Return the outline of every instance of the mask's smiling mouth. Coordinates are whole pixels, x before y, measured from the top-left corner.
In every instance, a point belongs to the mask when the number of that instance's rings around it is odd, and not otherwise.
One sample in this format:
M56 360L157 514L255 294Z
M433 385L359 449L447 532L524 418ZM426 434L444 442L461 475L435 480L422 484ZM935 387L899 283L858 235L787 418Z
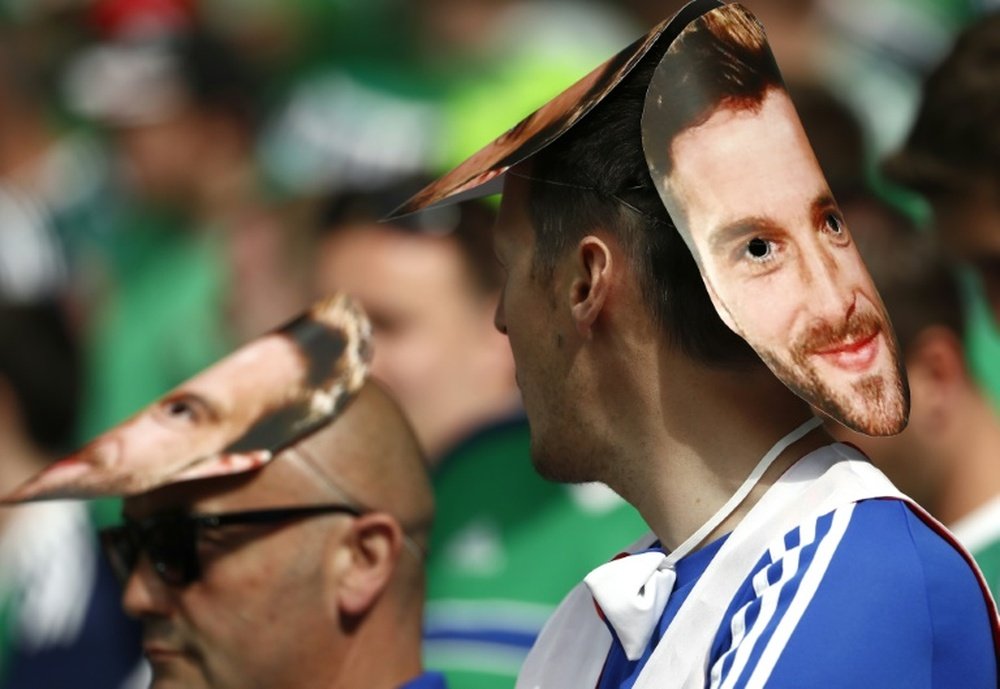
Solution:
M820 357L825 361L842 370L853 372L863 372L870 368L879 353L881 329L877 328L867 334L856 338L852 337L832 347L814 351L814 356Z

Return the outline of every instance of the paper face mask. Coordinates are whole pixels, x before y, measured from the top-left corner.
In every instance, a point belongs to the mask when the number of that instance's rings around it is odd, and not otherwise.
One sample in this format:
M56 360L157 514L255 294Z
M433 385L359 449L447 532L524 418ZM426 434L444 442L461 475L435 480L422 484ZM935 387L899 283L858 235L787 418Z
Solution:
M282 328L253 341L186 382L128 420L100 436L76 453L50 466L2 501L9 502L69 497L128 496L176 482L235 474L255 469L270 461L279 451L332 421L360 388L366 379L370 354L370 327L363 313L345 296L335 296L318 304Z
M760 25L744 7L707 0L694 0L674 16L402 206L399 214L496 191L499 179L509 168L533 156L572 127L610 93L654 45L669 44L648 88L641 125L643 148L654 186L697 262L710 297L724 323L744 338L791 390L844 425L866 434L889 435L904 429L908 413L908 392L894 334L881 301L857 252L788 97Z
M709 11L687 25L673 41L655 71L647 93L642 123L643 146L652 179L669 213L696 260L709 293L722 320L748 342L789 389L849 428L871 435L891 435L904 429L908 411L908 394L895 337L887 315L816 160L773 59L761 26L747 10L734 4Z

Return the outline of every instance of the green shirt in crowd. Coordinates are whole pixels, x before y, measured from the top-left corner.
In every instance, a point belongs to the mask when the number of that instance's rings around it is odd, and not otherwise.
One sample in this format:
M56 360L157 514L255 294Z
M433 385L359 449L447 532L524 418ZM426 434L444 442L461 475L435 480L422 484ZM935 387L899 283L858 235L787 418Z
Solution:
M649 529L635 510L602 484L564 485L545 481L534 471L529 454L529 432L527 422L518 419L479 432L447 456L433 477L438 510L427 565L428 584L424 650L427 668L445 672L451 689L509 689L538 632L559 602L590 570L612 558Z

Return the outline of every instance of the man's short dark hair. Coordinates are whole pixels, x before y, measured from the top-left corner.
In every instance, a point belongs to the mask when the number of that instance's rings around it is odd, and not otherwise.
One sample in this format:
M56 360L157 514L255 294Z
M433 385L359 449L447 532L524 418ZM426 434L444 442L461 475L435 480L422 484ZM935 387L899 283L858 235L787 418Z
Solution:
M209 31L198 29L178 36L171 40L170 46L177 62L178 77L192 102L199 107L223 114L252 131L258 124L262 114L259 101L260 80L252 68L231 42Z
M960 34L950 54L927 78L923 90L923 98L912 129L902 150L885 163L885 173L893 180L931 197L962 195L982 181L991 182L995 191L1000 191L1000 43L1000 12L979 19Z
M503 278L502 269L496 259L492 246L491 231L496 215L494 208L484 201L473 200L451 206L435 209L387 221L382 225L385 229L409 234L447 237L452 240L463 258L473 286L481 293L491 296L500 290ZM329 196L321 210L318 224L322 235L329 237L351 226L378 223L428 182L423 176L390 181L372 189L343 191Z
M642 145L641 122L648 86L668 46L666 40L653 48L615 90L577 125L534 157L531 177L559 184L535 181L530 186L529 210L536 232L536 265L543 272L550 272L555 260L586 233L600 227L615 234L626 248L645 298L663 333L695 360L715 366L742 366L759 360L750 347L721 321L706 291L695 260L662 203L650 175ZM667 118L667 126L681 129L706 119L721 102L747 107L762 101L768 88L782 83L758 22L741 7L732 5L713 11L673 42L667 60L682 60L673 67L666 67L666 77L675 80L668 91L677 96L655 115ZM735 42L727 38L726 28L736 27L740 35ZM689 68L705 70L694 80L687 78ZM743 34L751 29L761 33L754 40Z

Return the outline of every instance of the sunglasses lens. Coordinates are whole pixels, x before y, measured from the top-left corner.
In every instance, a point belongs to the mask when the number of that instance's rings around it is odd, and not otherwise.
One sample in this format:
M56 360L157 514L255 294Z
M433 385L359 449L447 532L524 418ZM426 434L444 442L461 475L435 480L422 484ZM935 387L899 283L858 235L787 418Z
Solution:
M100 535L102 547L111 565L113 571L120 583L124 585L134 568L138 557L138 549L129 526L120 526L101 530Z
M197 555L197 528L190 520L179 518L174 520L164 521L147 530L145 546L154 567L163 580L172 585L186 585L197 579L200 573Z

